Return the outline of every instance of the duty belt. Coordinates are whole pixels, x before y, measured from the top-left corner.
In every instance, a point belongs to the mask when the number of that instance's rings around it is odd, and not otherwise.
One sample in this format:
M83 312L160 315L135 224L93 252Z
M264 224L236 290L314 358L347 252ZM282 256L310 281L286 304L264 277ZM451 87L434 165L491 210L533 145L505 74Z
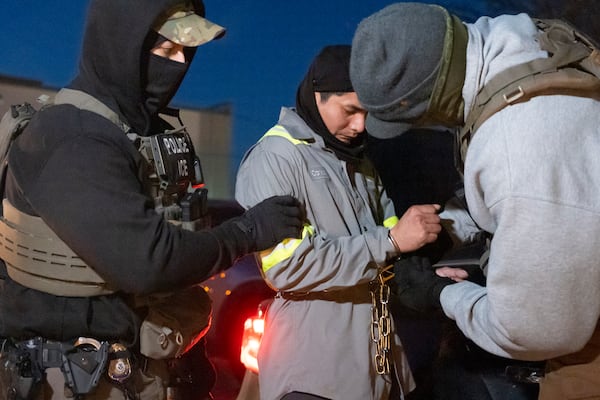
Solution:
M72 391L73 398L92 392L98 384L102 374L106 371L109 377L119 384L131 375L130 354L126 348L119 343L111 343L94 339L80 337L74 343L70 343L48 340L38 337L24 341L14 343L7 339L2 339L2 353L7 354L8 362L17 374L16 381L13 385L18 398L28 399L37 384L41 382L44 376L44 371L48 368L58 368L62 370L67 388Z
M295 301L316 300L339 302L370 303L369 284L364 284L338 290L327 290L303 292L295 291L278 291L275 296L287 300Z

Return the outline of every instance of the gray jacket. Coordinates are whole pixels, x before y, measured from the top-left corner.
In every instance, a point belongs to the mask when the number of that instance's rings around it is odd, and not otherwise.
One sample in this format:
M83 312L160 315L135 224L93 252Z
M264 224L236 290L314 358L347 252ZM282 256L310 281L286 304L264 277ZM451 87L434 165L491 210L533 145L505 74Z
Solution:
M387 239L388 229L383 226L384 219L395 216L392 203L386 196L370 163L364 162L354 171L325 146L322 138L313 132L293 110L283 108L279 122L244 157L237 177L236 198L244 207L249 207L268 197L278 194L287 194L297 197L305 206L309 223L303 239L283 243L261 259L264 278L276 290L284 293L277 296L267 312L267 323L259 354L261 400L279 399L286 393L293 391L307 392L333 399L386 399L390 389L390 375L377 375L374 364L375 346L371 339L371 297L368 285L394 254L394 249ZM392 349L401 382L405 391L412 389L413 382L398 336L392 339Z
M481 347L500 356L532 360L546 359L574 352L582 348L592 335L600 315L600 247L597 242L600 232L600 102L587 98L554 95L537 97L526 102L510 106L494 115L479 128L468 150L465 167L465 192L471 216L479 227L492 234L486 288L467 282L449 286L442 291L441 300L445 313L456 321L460 328ZM479 89L497 73L512 65L546 56L535 40L536 28L526 14L486 18L467 25L469 33L466 77L463 92L467 111ZM468 238L457 212L447 207L446 217L457 237Z

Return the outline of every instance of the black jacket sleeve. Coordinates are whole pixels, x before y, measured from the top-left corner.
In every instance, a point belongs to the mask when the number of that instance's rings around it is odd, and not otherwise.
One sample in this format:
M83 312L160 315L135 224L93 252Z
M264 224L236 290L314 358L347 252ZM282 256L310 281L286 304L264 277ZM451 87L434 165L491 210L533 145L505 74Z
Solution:
M81 119L82 112L61 113L58 106L47 110L43 127L33 120L30 128L20 137L11 151L9 165L12 176L12 188L7 193L14 205L25 212L40 216L77 254L112 286L125 292L144 293L171 290L197 283L230 266L235 259L253 250L250 238L231 221L211 230L193 232L184 230L166 221L155 212L153 202L144 191L145 166L141 156L123 132L106 120L89 112ZM78 129L64 130L60 126L78 126Z

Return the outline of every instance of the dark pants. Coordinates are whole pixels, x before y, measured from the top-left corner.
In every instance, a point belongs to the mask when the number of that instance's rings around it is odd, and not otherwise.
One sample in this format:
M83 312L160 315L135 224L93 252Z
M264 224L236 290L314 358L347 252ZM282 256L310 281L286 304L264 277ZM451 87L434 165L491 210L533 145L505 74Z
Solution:
M525 362L498 357L486 352L464 337L452 321L448 321L443 327L437 355L428 366L422 365L415 373L417 389L408 395L407 400L538 400L539 384L520 381L506 370L528 371L533 370L543 372L543 363Z

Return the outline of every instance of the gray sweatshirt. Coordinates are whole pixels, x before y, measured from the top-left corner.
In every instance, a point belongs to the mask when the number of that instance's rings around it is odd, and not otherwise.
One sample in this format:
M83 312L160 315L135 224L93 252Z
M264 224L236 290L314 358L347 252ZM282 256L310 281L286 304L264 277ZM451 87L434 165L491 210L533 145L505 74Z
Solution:
M554 95L537 97L521 104L510 106L492 116L477 132L468 150L465 168L465 193L471 216L478 227L492 234L486 288L467 282L451 285L442 290L441 300L445 314L456 321L463 332L481 347L500 356L531 360L542 360L574 352L582 348L595 330L600 313L600 247L597 242L600 235L600 102L587 98ZM526 14L486 18L467 25L469 33L466 76L463 94L468 111L478 90L497 73L512 65L546 56L535 40L536 28ZM474 225L460 216L460 212L449 204L443 216L458 239L466 240L472 236Z

